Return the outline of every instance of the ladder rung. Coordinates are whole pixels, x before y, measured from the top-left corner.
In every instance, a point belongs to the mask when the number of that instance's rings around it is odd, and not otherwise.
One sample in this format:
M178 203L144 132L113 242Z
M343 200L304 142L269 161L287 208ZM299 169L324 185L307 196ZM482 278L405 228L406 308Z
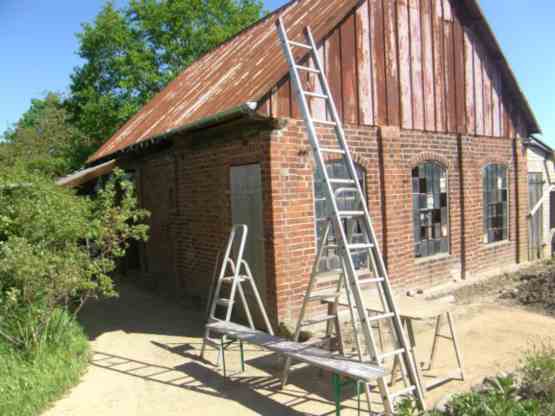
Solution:
M332 126L337 126L337 123L332 121L322 120L316 119L311 120L315 123L317 123Z
M334 179L330 178L329 181L332 184L346 184L350 185L355 184L355 181L351 179Z
M229 299L228 299L221 298L217 300L217 304L221 306L229 306L229 305L234 303L235 302Z
M340 211L339 214L339 216L343 218L350 217L357 217L365 215L365 212L363 211Z
M227 277L223 277L222 280L223 281L227 283L233 282L235 276L225 276ZM238 278L239 282L245 282L250 277L247 275L239 275Z
M383 278L367 278L363 279L359 279L359 285L362 286L368 286L372 284L375 284L384 282L386 280Z
M328 315L321 317L312 319L304 321L301 325L301 327L303 327L310 326L329 321L336 319L338 317L335 315Z
M362 250L369 249L374 247L374 245L370 243L362 243L358 244L351 244L347 245L347 248L350 250Z
M315 98L326 99L326 101L329 97L328 96L324 94L307 91L302 91L303 94L307 96ZM335 123L334 124L335 126Z
M311 50L313 49L311 45L301 43L294 41L289 41L288 44L297 47Z
M341 292L330 292L324 293L320 292L316 292L316 293L310 295L308 298L309 301L321 301L332 298L338 298L341 296Z
M386 314L382 314L369 317L368 320L369 322L373 322L381 320L389 319L394 317L396 315L393 313L384 313Z
M378 356L380 361L385 359L391 357L405 353L405 349L403 348L382 354Z
M405 395L412 394L416 389L416 387L415 386L411 386L396 392L390 395L390 399L391 401L395 401L398 397L403 396L407 396Z
M325 153L343 154L347 153L345 151L340 149L326 148L321 148L320 150Z
M301 65L296 65L296 68L299 70L312 73L320 74L320 71L314 68L309 67Z

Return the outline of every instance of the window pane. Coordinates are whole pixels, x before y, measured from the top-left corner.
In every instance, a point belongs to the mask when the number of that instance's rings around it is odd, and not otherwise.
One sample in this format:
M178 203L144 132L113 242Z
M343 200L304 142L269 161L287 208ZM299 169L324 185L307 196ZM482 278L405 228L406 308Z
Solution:
M323 176L317 170L314 174L314 183L316 226L316 235L319 248L321 241L329 217L332 213L332 209L326 198L326 187ZM354 210L359 209L357 199L356 192L341 192L336 199L339 210ZM342 160L326 162L326 168L329 176L333 178L344 179L349 177L346 163ZM339 269L341 264L340 259L336 254L334 249L329 249L325 252L320 265L320 271L327 271ZM352 237L354 242L363 242L362 230L360 224L354 224L352 220L344 220L344 228L346 232L350 232L354 230ZM366 174L363 168L359 165L355 165L359 182L366 196ZM354 256L353 259L357 267L362 267L367 263L365 254ZM334 230L331 229L328 241L335 241ZM343 185L334 185L334 191L345 186Z
M483 192L484 196L483 200L484 204L484 226L486 238L486 242L489 243L506 240L508 237L508 222L507 218L508 208L507 167L500 165L489 165L484 168L484 179L483 183L484 187Z
M448 252L448 210L447 177L446 170L436 163L428 162L420 165L412 170L413 196L413 220L415 247L415 257L423 257Z

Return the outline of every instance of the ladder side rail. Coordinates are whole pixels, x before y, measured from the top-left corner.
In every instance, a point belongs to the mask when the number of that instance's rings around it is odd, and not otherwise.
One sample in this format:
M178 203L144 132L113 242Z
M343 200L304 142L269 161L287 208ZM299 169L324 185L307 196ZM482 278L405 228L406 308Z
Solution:
M241 225L233 227L233 231L238 230L242 231L239 249L235 263L235 267L234 274L231 287L228 308L226 316L226 321L230 321L233 310L234 304L235 295L237 290L237 285L240 284L239 279L240 269L240 265L242 261L243 257L244 250L246 243L246 239L248 235L248 227L245 225ZM234 238L236 233L232 232Z
M251 271L250 267L246 261L242 259L242 263L245 268L246 273L249 281L251 285L251 289L253 292L267 329L267 331L270 335L274 335L274 332L261 297L256 284L255 284L253 275Z
M375 237L375 233L367 203L361 188L349 147L346 142L345 133L334 101L331 94L331 90L324 74L322 63L320 57L317 53L313 53L313 58L319 72L319 76L324 92L329 98L327 101L332 117L336 124L335 128L342 148L345 152L344 158L347 162L347 166L353 180L364 212L366 221L364 221L367 233L370 239L369 243L374 244L373 248L377 253L379 268L378 272L384 279L383 285L386 299L390 310L394 311L398 311L393 295L387 272L381 251ZM423 402L423 395L418 383L415 364L410 356L408 345L399 314L395 313L394 320L394 324L400 337L400 341L406 352L403 355L408 365L411 381L416 386L419 401ZM364 299L361 295L357 277L353 275L352 277L356 288L355 295L359 309L365 309L359 312L364 320L364 327L369 326L368 315ZM316 50L316 44L310 28L307 28L306 33L314 52ZM348 272L351 273L355 270L351 254L347 249L348 255ZM330 193L331 198L334 202L334 211L338 213L333 193ZM368 328L368 334L373 339L371 328ZM306 101L301 89L299 94ZM327 170L323 174L327 176ZM326 177L327 181L329 184L329 178ZM348 242L344 237L343 241Z
M345 152L344 158L347 163L348 170L354 182L365 216L366 221L364 221L367 233L377 253L379 268L378 272L384 279L384 289L389 308L393 311L398 311L394 299L387 272L379 246L375 238L374 228L369 213L368 206L360 185L350 150L346 142L345 134L327 79L324 74L324 70L319 55L313 52L313 58L317 67L324 94L328 96L327 102L332 116L336 124L335 128L342 148ZM371 327L369 329L368 314L357 278L354 274L355 269L350 251L346 248L348 260L348 266L347 270L356 288L354 295L365 330L367 338L373 339ZM419 402L423 402L423 395L418 382L415 365L411 359L406 338L399 315L395 312L394 324L401 339L402 346L407 351L403 355L408 365L411 381L416 387ZM334 211L337 215L338 211L337 207L327 172L324 167L324 173L329 190L329 196L334 206ZM316 50L316 45L311 30L307 28L306 33L314 52ZM344 230L339 220L339 228L341 232L343 241L347 242ZM298 94L306 104L306 102L301 86ZM293 60L292 70L298 75ZM371 342L375 350L371 353L376 354L375 343ZM320 150L318 152L318 159L322 158ZM280 21L283 30L283 25Z
M251 329L256 329L254 323L250 309L248 305L247 299L241 282L237 282L237 290L239 294L243 307L244 310L247 317L247 320Z
M212 304L210 310L210 318L213 319L215 318L215 313L217 306L217 301L220 293L227 268L228 264L230 260L235 272L234 264L230 257L232 248L236 233L236 227L233 227L228 238L227 246L225 252L220 271L214 292L214 296L212 300Z

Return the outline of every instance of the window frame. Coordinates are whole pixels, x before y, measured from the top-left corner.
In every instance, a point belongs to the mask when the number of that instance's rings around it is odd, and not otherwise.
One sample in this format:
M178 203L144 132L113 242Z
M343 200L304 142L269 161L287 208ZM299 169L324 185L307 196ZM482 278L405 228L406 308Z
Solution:
M504 163L493 162L485 165L482 169L482 212L483 234L482 242L488 246L505 243L510 241L510 229L511 231L510 223L511 219L510 212L511 202L510 187L509 166ZM486 187L487 185L487 170L491 167L503 168L505 173L505 179L506 201L503 202L506 204L506 238L495 240L489 240L489 234L488 221L487 206L488 206L494 203L488 203L487 199L488 192ZM501 192L504 189L497 189L497 192Z
M313 219L315 242L316 255L320 247L320 240L322 236L319 233L319 223L324 221L325 217L319 217L318 212L317 203L322 200L322 198L318 198L316 186L317 182L318 167L314 166L312 173L313 197L314 221ZM367 169L362 165L360 163L354 162L355 168L357 172L358 179L367 203L368 203L368 187ZM337 271L339 268L329 267L322 269L319 264L320 272L324 273ZM344 159L325 160L326 167L329 164L335 164L342 163ZM331 256L329 255L323 254L322 258L322 262L327 261L329 264Z
M422 161L412 167L410 171L411 183L410 193L412 201L411 207L413 238L413 255L417 261L424 261L441 256L449 256L451 253L451 229L450 204L449 168L445 164L437 160L430 159ZM446 210L446 217L445 226L447 229L446 244L446 248L437 252L423 256L423 255L417 256L417 244L418 244L424 241L433 241L433 239L417 240L416 236L417 230L417 226L422 223L416 221L415 191L413 179L414 179L414 171L427 165L432 165L441 170L440 180L445 177L445 192L441 192L441 184L439 190L439 194L440 216L441 214L441 194L446 193L446 202L445 206ZM440 217L440 227L443 226ZM423 193L419 192L417 193L420 195ZM422 211L419 207L419 213Z

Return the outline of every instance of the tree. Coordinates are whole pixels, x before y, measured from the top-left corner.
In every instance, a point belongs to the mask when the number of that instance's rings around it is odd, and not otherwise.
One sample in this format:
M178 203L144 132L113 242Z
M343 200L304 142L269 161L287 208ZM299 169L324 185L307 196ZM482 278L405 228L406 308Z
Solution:
M79 54L86 62L75 69L71 79L71 98L67 104L79 128L99 144L108 138L157 92L194 60L260 18L262 13L262 0L130 0L129 5L117 10L112 2L107 3L92 23L84 24L82 32L77 35L80 43Z
M86 156L92 149L90 141L70 122L68 113L64 106L62 97L58 94L50 92L42 99L33 99L30 107L21 117L13 129L7 131L0 147L0 160L4 166L24 165L27 169L51 176L61 176L80 167Z
M116 260L124 255L130 240L146 240L147 226L143 224L147 212L138 208L133 186L118 169L95 197L76 196L73 191L55 185L50 178L18 168L5 168L0 171L0 339L21 350L32 351L52 341L51 336L64 337L56 318L67 315L58 313L59 309L76 315L88 299L100 296L116 296L110 274L116 268Z

